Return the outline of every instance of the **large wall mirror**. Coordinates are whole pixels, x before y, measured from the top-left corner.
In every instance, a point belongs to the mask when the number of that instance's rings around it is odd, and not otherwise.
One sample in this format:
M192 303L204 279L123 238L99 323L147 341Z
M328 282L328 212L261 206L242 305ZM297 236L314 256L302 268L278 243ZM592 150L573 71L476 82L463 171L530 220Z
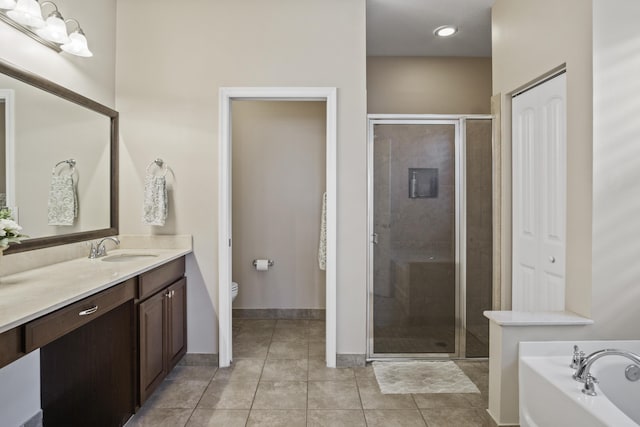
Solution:
M0 206L7 207L29 237L20 244L12 244L4 253L12 253L103 237L118 234L118 192L117 184L118 112L54 83L0 60Z

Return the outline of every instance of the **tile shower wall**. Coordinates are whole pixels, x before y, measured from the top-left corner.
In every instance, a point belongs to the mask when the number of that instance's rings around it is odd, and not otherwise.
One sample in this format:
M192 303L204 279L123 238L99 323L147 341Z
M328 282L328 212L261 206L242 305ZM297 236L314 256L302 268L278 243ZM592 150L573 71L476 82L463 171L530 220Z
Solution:
M490 310L492 306L492 154L492 120L466 120L466 176L467 196L466 205L467 225L466 287L466 356L471 357L488 357L488 320L482 314L484 310Z

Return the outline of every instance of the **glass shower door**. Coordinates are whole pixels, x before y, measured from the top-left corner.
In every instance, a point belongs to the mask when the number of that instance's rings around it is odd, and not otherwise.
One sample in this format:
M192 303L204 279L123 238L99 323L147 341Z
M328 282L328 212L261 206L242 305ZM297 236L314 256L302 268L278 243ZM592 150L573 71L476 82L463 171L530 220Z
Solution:
M456 357L460 352L460 291L458 265L459 207L458 192L459 150L459 120L382 120L371 120L370 161L374 168L370 173L370 229L372 233L370 273L372 285L370 292L370 314L369 353L370 357L416 356Z

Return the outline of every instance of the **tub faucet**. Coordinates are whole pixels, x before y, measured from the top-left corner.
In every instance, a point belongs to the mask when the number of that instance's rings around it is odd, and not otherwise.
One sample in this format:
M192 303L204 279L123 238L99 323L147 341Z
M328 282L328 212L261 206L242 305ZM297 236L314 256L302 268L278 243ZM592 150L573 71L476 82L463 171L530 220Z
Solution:
M96 244L92 242L91 244L89 258L92 259L99 258L107 255L105 244L105 240L111 240L117 245L121 244L117 237L106 237L102 239Z
M583 393L593 396L595 396L594 384L598 382L597 379L590 374L591 367L595 361L603 357L611 355L626 357L637 365L640 365L640 356L632 352L618 349L603 349L590 354L580 361L576 370L573 376L575 380L585 383Z

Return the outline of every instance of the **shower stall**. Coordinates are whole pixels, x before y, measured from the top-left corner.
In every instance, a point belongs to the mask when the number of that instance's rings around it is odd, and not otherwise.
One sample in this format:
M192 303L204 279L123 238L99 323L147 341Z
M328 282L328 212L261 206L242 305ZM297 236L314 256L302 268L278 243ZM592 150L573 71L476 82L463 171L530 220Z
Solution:
M369 228L368 321L367 358L371 360L390 358L447 358L488 357L488 320L484 318L483 311L492 309L492 121L490 116L369 115L368 161Z

